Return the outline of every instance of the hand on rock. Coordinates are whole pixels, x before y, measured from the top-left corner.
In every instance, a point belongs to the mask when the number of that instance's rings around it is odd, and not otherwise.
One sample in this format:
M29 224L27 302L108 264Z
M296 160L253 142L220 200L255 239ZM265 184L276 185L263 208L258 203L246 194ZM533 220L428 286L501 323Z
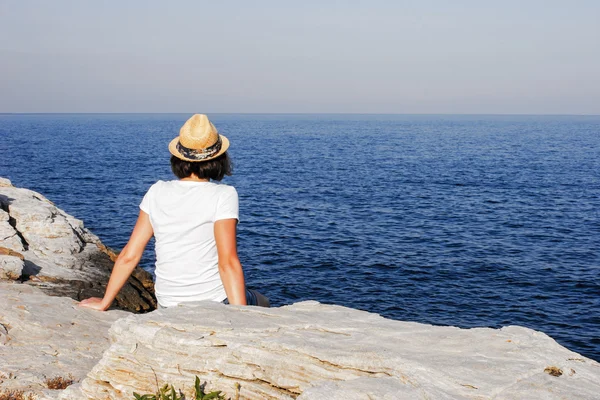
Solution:
M102 301L103 299L95 297L93 297L81 301L78 306L81 307L93 309L101 311L105 311L108 307L103 304Z

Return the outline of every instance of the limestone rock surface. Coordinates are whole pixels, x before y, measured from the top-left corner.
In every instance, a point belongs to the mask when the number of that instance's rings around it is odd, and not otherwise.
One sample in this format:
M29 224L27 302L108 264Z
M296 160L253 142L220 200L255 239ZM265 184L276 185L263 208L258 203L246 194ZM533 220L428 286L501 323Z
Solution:
M221 390L234 397L236 383L240 384L240 399L519 399L598 399L600 392L600 364L562 347L546 334L521 327L463 329L389 320L375 314L337 306L306 302L278 308L240 307L208 302L199 302L139 315L131 315L114 323L110 330L110 347L84 380L61 393L59 398L64 400L101 399L132 399L132 392L153 393L157 384L170 383L190 396L195 375L206 381L208 390Z
M0 208L0 241L7 247L15 250L16 251L22 251L23 247L22 242L13 226L10 225L10 217L7 212Z
M24 266L24 260L16 256L10 255L4 255L0 254L0 280L16 280L21 277Z
M28 393L33 393L40 398L54 398L60 392L46 388L45 380L60 377L77 381L81 380L99 360L104 350L109 346L108 335L109 328L114 321L129 314L124 311L115 310L106 312L99 312L77 307L77 302L70 298L49 296L36 287L17 283L0 281L0 392L11 390L23 390Z
M101 297L113 266L115 255L100 242L99 238L86 229L81 221L59 209L41 194L30 190L12 186L9 180L0 178L0 247L7 249L22 255L23 260L19 278L24 284L36 286L49 295L67 296L77 300L94 296ZM150 311L156 307L151 276L138 267L115 301L116 307L132 311ZM4 264L10 264L11 274L0 274L0 279L14 279L17 269L18 261L5 259ZM0 271L3 269L0 260Z

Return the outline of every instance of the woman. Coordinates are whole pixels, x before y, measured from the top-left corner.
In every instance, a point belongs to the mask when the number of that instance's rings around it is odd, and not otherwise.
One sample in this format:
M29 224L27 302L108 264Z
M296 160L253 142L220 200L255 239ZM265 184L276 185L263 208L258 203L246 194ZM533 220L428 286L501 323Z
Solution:
M140 213L130 239L116 261L103 298L91 298L81 301L80 306L104 311L108 309L138 263L149 240L154 234L156 241L155 293L160 307L170 307L186 301L210 300L238 305L255 304L266 299L256 292L246 291L242 267L237 254L236 243L236 230L238 219L238 195L233 187L212 182L219 181L226 175L231 175L230 161L226 152L229 147L229 140L220 134L205 115L195 114L183 125L177 138L173 139L169 145L172 170L179 180L159 181L150 187L140 205Z

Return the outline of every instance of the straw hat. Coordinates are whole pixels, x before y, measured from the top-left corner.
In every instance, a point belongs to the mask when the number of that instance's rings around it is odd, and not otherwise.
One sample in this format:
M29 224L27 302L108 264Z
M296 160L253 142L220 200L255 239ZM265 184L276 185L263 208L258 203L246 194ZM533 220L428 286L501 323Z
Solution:
M225 153L229 147L229 141L225 136L218 134L217 130L209 120L207 116L203 114L195 114L185 122L185 124L181 127L179 136L171 141L169 145L169 150L171 154L182 160L194 162L207 161L215 158Z

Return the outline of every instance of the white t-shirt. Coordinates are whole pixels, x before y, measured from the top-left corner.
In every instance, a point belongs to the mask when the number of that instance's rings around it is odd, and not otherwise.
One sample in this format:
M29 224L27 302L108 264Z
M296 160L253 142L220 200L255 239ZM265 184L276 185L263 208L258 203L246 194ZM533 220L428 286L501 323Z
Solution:
M160 305L166 307L174 306L181 302L204 300L222 301L227 297L218 271L218 257L214 233L214 222L223 219L238 219L238 196L234 187L211 182L175 181L159 181L150 187L140 205L140 209L148 214L154 231L156 259L156 270L155 294Z

